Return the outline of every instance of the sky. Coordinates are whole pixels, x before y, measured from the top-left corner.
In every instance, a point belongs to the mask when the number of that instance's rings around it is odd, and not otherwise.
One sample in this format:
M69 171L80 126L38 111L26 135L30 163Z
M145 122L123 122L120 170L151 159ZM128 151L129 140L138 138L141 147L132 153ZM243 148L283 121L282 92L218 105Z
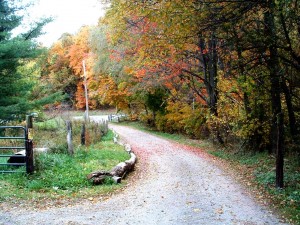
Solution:
M63 33L68 33L75 34L79 30L81 26L86 25L96 25L100 17L104 15L105 11L104 9L104 5L100 3L100 0L37 0L39 1L34 1L35 5L30 7L27 12L29 16L27 19L32 20L36 19L43 16L49 17L50 16L54 18L54 21L46 25L43 30L46 34L39 37L37 41L43 43L44 46L49 47L57 40L60 38Z

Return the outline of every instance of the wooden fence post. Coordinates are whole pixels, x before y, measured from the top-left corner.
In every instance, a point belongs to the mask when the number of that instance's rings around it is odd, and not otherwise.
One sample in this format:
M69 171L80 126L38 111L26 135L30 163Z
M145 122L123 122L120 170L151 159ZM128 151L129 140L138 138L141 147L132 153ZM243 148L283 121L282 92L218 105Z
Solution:
M105 127L105 136L108 132L108 121L106 120L104 121Z
M86 133L85 130L85 123L86 122L82 123L81 136L81 145L85 145L85 138L86 140L85 133Z
M27 115L26 118L26 155L26 171L28 174L32 174L34 171L33 153L33 121L32 123L33 116L31 115Z
M66 121L67 129L67 137L68 151L70 155L74 155L74 152L72 140L72 124L70 120L68 120Z

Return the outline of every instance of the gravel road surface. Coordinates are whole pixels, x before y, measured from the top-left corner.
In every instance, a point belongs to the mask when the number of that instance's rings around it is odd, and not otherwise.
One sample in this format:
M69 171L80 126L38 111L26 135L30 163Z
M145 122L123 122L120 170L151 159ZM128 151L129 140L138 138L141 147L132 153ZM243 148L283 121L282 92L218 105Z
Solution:
M133 176L134 180L126 189L106 200L99 200L91 202L85 201L80 204L66 207L60 207L42 210L29 210L18 208L11 210L0 210L0 224L11 225L19 224L40 225L65 224L120 225L207 225L250 225L283 224L270 210L261 206L250 196L248 192L235 181L233 177L216 165L213 159L200 150L179 144L127 127L116 125L110 125L122 138L125 142L130 144L138 157L138 164Z

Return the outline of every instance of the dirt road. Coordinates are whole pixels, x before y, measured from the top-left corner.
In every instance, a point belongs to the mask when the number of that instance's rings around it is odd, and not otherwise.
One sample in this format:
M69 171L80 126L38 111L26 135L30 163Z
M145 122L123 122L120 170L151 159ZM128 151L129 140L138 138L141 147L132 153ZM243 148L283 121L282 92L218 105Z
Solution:
M195 225L208 224L219 225L239 224L243 225L266 224L283 224L267 209L257 204L241 186L235 182L234 178L218 167L211 158L199 150L195 154L195 149L168 141L152 135L123 126L113 125L112 128L119 133L124 140L131 145L139 160L135 177L138 179L123 191L104 201L90 202L86 201L79 205L61 208L55 208L39 211L29 211L17 209L7 212L0 212L0 224L10 225L15 224L37 224L42 225L51 224L99 224L108 225L113 224L144 225Z

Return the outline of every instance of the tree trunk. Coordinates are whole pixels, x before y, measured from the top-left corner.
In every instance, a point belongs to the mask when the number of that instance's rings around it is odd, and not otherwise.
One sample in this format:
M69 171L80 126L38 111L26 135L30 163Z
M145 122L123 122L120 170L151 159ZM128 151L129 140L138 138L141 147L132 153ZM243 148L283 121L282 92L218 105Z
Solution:
M204 53L205 48L205 44L204 40L200 34L199 39L199 43L201 60L201 65L204 76L204 83L208 96L207 104L210 110L210 113L214 116L218 117L217 106L218 98L217 81L218 83L217 70L217 62L218 58L217 51L217 39L213 30L209 39L208 44L208 53ZM215 130L215 134L217 139L220 144L224 144L224 142L221 136L219 129L218 128Z
M288 112L289 122L290 132L292 137L294 141L298 141L296 139L297 132L296 119L294 110L292 102L292 97L290 91L287 86L286 81L283 80L281 83L282 83L282 89L284 93L285 97L286 104Z
M284 176L283 172L284 160L283 162L284 153L284 117L282 110L281 101L280 93L281 95L281 87L280 83L281 77L280 73L279 62L277 48L277 42L275 22L274 16L275 4L274 0L268 0L268 9L264 15L266 27L265 32L267 39L267 43L270 56L269 60L267 62L268 68L270 72L271 91L270 93L271 97L272 111L272 151L276 153L276 188L283 188L283 180Z
M216 51L217 45L216 41L217 42L214 32L211 35L211 36L208 47L209 47L209 55L210 60L208 62L208 82L209 84L207 88L208 89L209 97L209 102L210 100L209 106L213 115L217 116L217 106L218 96L217 83L218 79L217 68L217 49Z
M283 172L284 164L284 150L283 152L284 146L283 147L284 141L284 131L283 126L284 126L283 122L284 118L283 113L279 113L277 117L277 127L278 125L277 132L278 132L277 137L277 143L276 162L276 187L279 188L283 188L284 186L284 170Z

